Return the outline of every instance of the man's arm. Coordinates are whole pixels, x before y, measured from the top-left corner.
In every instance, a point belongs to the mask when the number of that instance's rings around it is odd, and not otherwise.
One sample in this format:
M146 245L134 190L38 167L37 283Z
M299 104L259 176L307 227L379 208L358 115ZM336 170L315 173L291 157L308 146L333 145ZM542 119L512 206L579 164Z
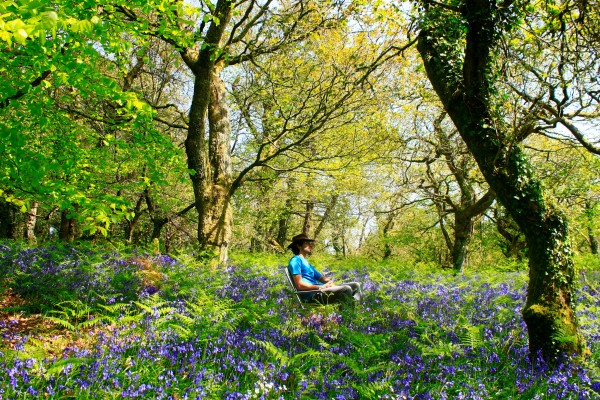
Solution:
M325 284L324 286L320 286L320 288L325 288L329 287L334 286L334 283L328 278L323 275L322 275L320 279L319 277L319 281Z
M304 290L320 290L325 287L330 287L326 285L316 285L308 283L302 281L302 276L299 274L294 274L293 276L292 274L292 279L297 290L303 291Z

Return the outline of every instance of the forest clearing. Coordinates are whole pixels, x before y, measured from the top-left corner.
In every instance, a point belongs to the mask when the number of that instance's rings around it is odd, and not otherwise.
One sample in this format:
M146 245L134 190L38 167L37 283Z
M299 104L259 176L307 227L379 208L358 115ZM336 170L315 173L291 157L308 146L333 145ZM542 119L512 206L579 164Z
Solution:
M598 398L600 375L598 344L600 173L600 7L595 0L417 0L403 3L376 0L21 0L0 2L0 365L0 399L43 398L428 398Z

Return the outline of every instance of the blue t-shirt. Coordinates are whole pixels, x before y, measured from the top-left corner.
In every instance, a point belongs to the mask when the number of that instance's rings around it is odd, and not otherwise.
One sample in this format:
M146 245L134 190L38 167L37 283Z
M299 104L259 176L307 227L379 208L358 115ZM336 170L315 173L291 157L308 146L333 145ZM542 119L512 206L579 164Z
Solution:
M298 255L296 255L289 261L288 268L291 276L300 274L303 282L310 284L319 285L324 285L319 280L322 276L305 258ZM311 292L310 294L302 295L304 298L308 299L314 295Z

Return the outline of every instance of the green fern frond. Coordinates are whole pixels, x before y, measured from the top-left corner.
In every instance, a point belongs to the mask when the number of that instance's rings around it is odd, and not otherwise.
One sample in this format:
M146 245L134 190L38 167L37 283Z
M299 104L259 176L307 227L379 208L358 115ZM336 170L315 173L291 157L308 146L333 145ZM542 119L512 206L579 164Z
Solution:
M570 330L565 326L559 326L556 330L554 334L551 336L553 340L560 343L567 344L571 343L574 344L578 342L577 336Z
M110 322L112 321L109 317L105 316L98 316L100 317L93 318L82 322L77 325L78 328L88 328L99 325L104 322Z
M45 371L48 376L56 376L61 373L62 373L65 368L69 366L75 367L89 362L89 358L69 358L65 359L59 360L54 363ZM77 368L72 368L71 371L77 371Z
M133 302L136 306L144 311L149 314L153 314L154 310L149 306L140 302L134 301L136 302Z
M290 358L287 353L277 347L271 343L264 341L256 340L255 343L263 347L273 358L281 363L286 365L290 365Z
M49 316L46 316L43 318L58 325L66 329L71 331L75 331L76 329L74 325L72 324L67 320L61 318Z
M370 399L374 399L380 397L381 395L390 393L390 381L378 381L376 382L370 382L358 384L352 384L359 394L360 398Z
M179 334L182 338L187 339L191 336L192 332L191 330L185 327L175 323L171 323L166 327L170 328Z
M475 349L482 347L484 343L483 336L483 326L477 326L468 325L461 327L461 331L456 335L459 337L460 343L463 347L469 347Z
M109 305L99 304L98 307L110 313L116 314L124 310L129 307L129 304L123 303L116 303Z

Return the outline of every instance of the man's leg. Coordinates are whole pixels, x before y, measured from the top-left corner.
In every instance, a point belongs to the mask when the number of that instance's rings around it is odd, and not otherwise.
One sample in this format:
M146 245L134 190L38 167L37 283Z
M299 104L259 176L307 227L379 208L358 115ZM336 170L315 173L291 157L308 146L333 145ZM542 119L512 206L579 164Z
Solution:
M362 291L361 286L359 282L351 282L347 283L343 283L343 285L351 286L352 290L352 296L353 296L355 300L360 302L362 299Z
M313 300L323 304L330 304L342 302L346 302L353 301L353 288L348 285L344 284L342 285L338 285L323 289L318 293L313 296Z

